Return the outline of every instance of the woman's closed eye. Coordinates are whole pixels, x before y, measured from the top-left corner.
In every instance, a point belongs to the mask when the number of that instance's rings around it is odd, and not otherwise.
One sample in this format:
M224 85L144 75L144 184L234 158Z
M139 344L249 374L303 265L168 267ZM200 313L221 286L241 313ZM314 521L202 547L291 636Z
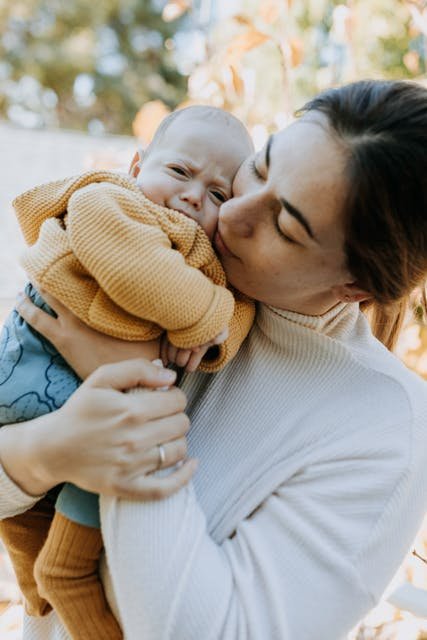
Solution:
M261 180L264 181L265 179L257 168L256 163L256 157L251 160L249 164L249 168L251 172L257 180Z
M284 232L276 220L276 224L275 225L278 232L282 239L291 244L300 244L296 241L291 237L285 233Z

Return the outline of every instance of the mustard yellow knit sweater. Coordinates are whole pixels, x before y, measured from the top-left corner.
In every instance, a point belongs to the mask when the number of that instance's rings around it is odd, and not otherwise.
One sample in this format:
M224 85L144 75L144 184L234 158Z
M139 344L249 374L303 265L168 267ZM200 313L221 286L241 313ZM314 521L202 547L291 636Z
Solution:
M22 264L30 278L54 296L90 327L115 337L127 340L152 340L166 330L170 341L177 347L187 348L209 342L228 325L230 337L220 347L215 360L205 358L200 367L204 371L214 372L223 367L236 353L251 327L254 317L254 303L238 292L227 289L225 273L203 229L193 220L174 210L159 206L147 199L131 178L116 173L91 171L79 176L38 186L17 197L13 204L28 247L22 259Z

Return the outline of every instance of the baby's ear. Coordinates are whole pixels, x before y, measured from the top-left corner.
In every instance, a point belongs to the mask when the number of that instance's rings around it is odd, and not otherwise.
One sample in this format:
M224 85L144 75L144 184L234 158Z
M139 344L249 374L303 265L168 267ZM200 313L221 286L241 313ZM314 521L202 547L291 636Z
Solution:
M130 168L129 169L129 173L132 177L136 178L139 174L144 153L141 148L135 152L135 153L131 162Z

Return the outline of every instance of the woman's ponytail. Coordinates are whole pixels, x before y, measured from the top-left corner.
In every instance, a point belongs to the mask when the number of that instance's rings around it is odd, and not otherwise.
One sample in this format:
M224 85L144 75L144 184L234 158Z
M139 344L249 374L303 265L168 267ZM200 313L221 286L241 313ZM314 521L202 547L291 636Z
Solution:
M406 298L398 302L385 306L377 302L371 303L366 310L374 336L384 344L390 351L394 350L408 310L410 300Z

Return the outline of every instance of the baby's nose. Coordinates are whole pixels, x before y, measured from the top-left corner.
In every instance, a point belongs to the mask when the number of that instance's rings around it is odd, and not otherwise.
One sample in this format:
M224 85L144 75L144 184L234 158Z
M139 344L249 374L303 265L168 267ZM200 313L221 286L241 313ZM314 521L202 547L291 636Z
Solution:
M203 197L203 188L196 186L187 190L183 193L181 197L183 201L188 202L194 209L198 211L201 209Z

